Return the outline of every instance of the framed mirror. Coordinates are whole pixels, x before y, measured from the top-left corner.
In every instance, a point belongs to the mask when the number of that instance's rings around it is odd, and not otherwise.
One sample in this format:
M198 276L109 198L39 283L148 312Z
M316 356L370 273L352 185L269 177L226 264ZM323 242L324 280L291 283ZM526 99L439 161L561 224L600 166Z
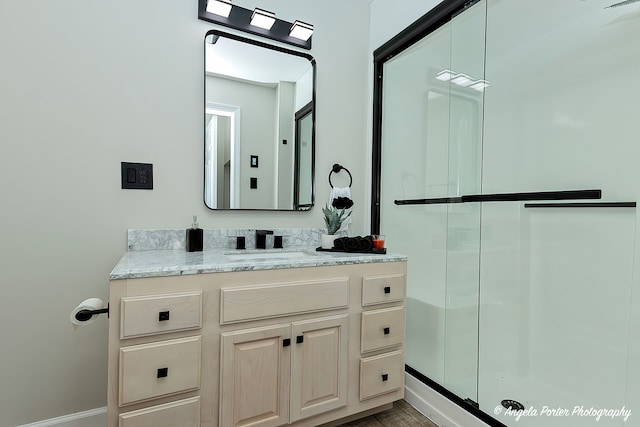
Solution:
M205 204L209 209L309 210L314 204L315 119L315 60L310 55L211 29L205 36L205 137L204 198Z

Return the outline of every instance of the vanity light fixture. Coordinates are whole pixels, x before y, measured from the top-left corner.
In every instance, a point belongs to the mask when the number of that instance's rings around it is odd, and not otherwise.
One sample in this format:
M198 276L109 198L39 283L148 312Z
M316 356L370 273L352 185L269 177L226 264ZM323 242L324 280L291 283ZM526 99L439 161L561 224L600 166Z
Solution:
M295 38L306 41L312 36L314 30L313 25L305 23L301 21L296 20L291 28L289 35Z
M276 21L275 14L271 12L257 8L255 8L250 22L251 25L256 26L262 28L266 30L270 30Z
M276 18L275 13L257 8L253 10L244 8L235 4L231 4L231 0L198 0L198 18L205 21L255 35L278 41L304 49L311 49L313 25L299 21L292 23Z
M451 79L453 75L451 71L452 70L445 70L438 72L435 78L438 80L442 81L446 81L444 82L451 80Z
M482 79L476 79L473 77L462 73L458 73L449 69L445 69L437 73L434 77L434 79L445 83L449 82L461 87L467 87L475 90L483 93L486 87L490 86L490 82L486 80Z
M231 0L207 0L206 11L213 14L221 16L225 18L228 18L231 12L232 8Z
M474 83L469 86L470 88L476 90L480 92L484 92L484 89L489 86L489 82L488 82L485 80L478 80L478 81Z
M450 80L450 82L463 87L467 87L473 83L473 80L468 76L464 74L459 74L455 76Z

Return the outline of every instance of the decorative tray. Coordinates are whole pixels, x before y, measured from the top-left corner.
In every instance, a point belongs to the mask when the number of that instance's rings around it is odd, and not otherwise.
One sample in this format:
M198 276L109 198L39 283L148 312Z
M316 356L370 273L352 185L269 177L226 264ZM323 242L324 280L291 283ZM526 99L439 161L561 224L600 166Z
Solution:
M318 251L343 252L348 253L361 253L382 254L386 254L386 248L375 248L374 245L378 242L373 240L373 236L367 236L363 237L359 236L353 237L342 237L334 239L334 247L330 249L323 249L319 247L315 250Z
M334 248L330 249L324 249L320 247L319 247L315 249L317 250L315 251L337 252L348 253L352 253L375 254L386 254L387 252L386 248L378 249L373 248L369 250L351 250Z

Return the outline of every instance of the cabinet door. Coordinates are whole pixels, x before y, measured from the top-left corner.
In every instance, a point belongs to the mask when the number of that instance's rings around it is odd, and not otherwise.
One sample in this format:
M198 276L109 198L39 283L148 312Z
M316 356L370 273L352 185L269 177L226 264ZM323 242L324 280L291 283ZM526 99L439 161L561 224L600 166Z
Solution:
M283 340L290 338L290 324L281 324L268 327L249 329L221 334L221 370L220 427L246 426L259 427L273 427L287 424L289 419L289 393L290 347L283 347Z
M292 344L291 403L291 422L341 407L347 404L348 315L335 316L292 323Z

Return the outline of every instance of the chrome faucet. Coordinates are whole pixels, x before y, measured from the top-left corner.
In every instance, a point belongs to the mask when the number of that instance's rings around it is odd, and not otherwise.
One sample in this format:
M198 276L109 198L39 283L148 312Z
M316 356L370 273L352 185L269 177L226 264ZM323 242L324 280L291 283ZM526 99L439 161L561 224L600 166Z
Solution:
M256 249L266 249L266 236L270 234L274 234L275 233L271 230L256 230Z

